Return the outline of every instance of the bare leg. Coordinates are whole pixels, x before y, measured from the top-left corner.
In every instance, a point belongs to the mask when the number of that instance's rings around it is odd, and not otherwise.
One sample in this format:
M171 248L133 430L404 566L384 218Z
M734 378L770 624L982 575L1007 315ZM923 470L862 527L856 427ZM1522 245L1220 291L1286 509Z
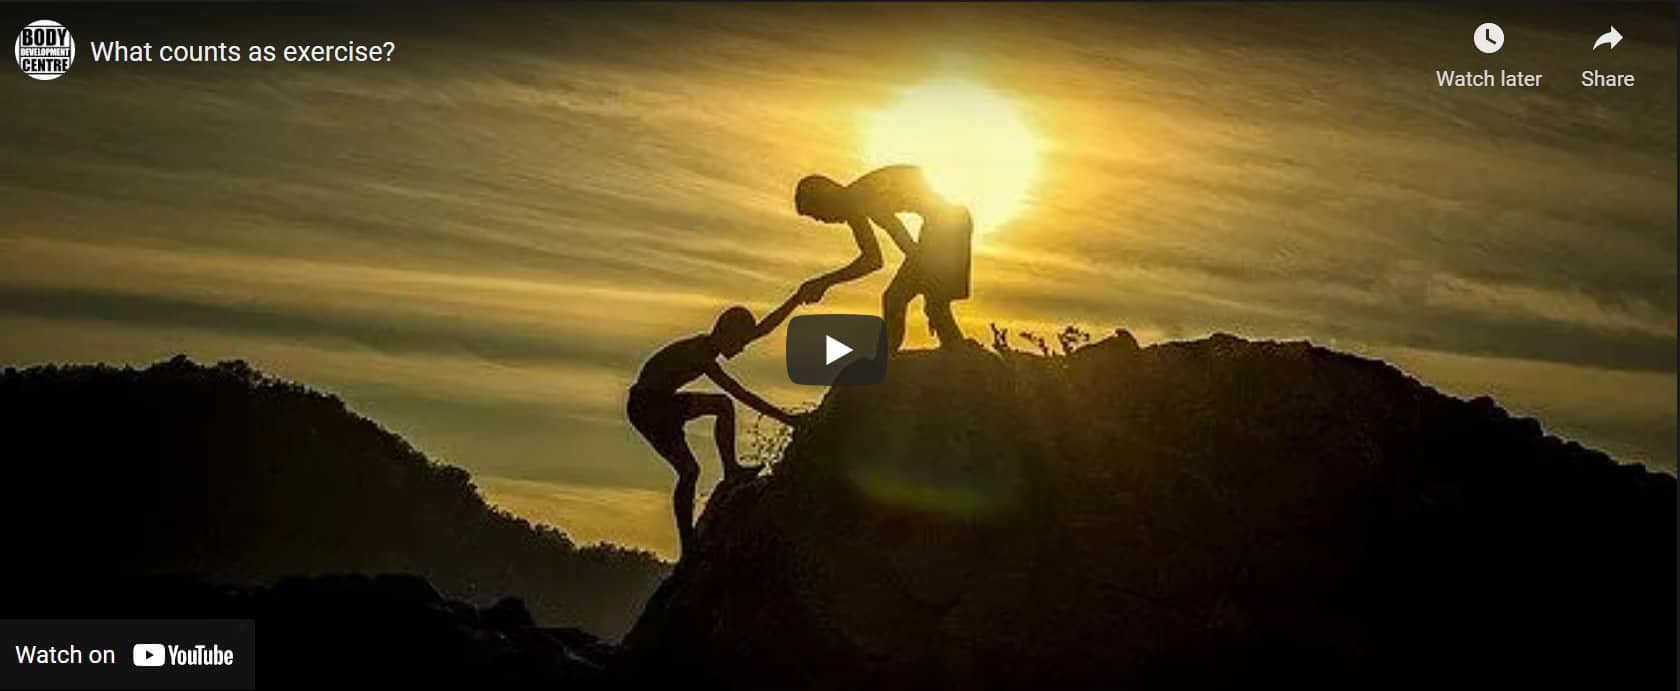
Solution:
M699 466L692 453L684 446L681 451L665 458L676 470L678 478L673 494L674 515L679 534L682 555L693 554L699 545L694 522L694 508L697 483L699 475Z
M736 430L734 405L731 399L722 394L683 394L689 402L687 408L688 420L710 415L715 417L713 430L725 481L755 477L762 468L758 466L743 466L738 461L736 453Z
M720 458L725 470L740 468L736 455L735 442L736 427L733 406L726 404L715 417L714 426L714 436Z
M930 327L938 339L942 348L951 348L961 345L965 342L965 338L954 317L950 300L937 300L924 297L924 310L929 322Z
M887 354L896 353L902 346L905 336L905 323L908 304L915 295L912 285L914 281L913 272L902 268L882 294L882 317L885 323Z

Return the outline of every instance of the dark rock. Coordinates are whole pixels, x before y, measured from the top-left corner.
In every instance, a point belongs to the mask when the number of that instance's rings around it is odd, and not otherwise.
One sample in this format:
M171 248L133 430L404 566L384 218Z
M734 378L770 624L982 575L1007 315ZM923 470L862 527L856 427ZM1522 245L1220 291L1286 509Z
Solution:
M1135 337L1129 330L1122 328L1116 329L1112 338L1106 339L1102 342L1109 344L1113 347L1123 351L1137 351L1141 349L1139 344Z
M498 601L491 607L483 612L487 623L495 627L505 629L534 627L535 623L521 599L510 595Z
M614 667L635 683L762 689L1015 689L1337 685L1342 687L1582 685L1672 689L1675 645L1675 481L1543 434L1535 421L1512 419L1490 399L1457 400L1423 386L1386 364L1296 343L1257 343L1223 335L1135 350L1124 342L1095 344L1060 359L957 351L905 353L881 386L833 389L771 474L713 496L700 523L705 548L681 564L652 597Z

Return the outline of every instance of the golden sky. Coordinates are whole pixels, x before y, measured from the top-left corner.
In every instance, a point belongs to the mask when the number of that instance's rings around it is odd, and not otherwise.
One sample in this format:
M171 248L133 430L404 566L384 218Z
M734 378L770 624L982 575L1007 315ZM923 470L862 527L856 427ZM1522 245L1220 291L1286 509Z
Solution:
M206 8L191 19L134 21L82 7L58 17L80 40L397 41L397 62L362 66L93 64L84 53L59 81L0 80L0 364L243 358L267 371L334 392L438 459L471 469L492 499L580 534L668 550L673 537L662 513L670 472L620 421L623 392L643 358L665 342L702 330L729 303L767 310L807 278L851 259L848 234L795 216L792 183L810 171L854 177L906 142L972 140L973 166L1032 167L1012 204L968 203L1012 218L978 220L974 297L956 308L967 330L1129 327L1146 342L1226 331L1254 338L1300 338L1389 360L1450 394L1490 394L1557 433L1629 460L1673 470L1676 426L1676 139L1672 8L1410 8L1402 6L749 6L642 5L404 9ZM731 363L742 379L782 404L812 403L821 393L785 382L779 333ZM1536 91L1437 89L1435 68L1543 70L1551 86ZM887 275L832 290L819 311L874 311ZM1473 52L1468 35L1487 11L1500 13L1510 46L1494 57ZM1591 93L1572 80L1585 67L1638 73L1635 89ZM1628 39L1612 53L1587 51L1598 24L1616 22ZM995 100L962 100L927 84L968 84ZM911 345L928 341L913 319Z

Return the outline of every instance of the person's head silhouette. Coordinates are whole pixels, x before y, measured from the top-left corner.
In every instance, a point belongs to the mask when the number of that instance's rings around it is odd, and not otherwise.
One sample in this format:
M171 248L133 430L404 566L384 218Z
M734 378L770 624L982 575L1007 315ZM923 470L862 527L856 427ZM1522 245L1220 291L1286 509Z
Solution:
M801 179L796 186L795 197L796 212L819 221L831 223L846 220L847 208L844 200L845 190L844 186L832 179L821 175L810 175Z
M740 353L753 338L756 325L756 321L750 310L742 306L732 306L724 311L717 319L710 333L713 344L722 356L731 358Z

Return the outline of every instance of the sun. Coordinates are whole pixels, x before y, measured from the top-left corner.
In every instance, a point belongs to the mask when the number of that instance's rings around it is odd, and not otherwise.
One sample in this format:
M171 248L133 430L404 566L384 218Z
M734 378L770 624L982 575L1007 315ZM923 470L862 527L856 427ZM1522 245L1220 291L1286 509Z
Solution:
M932 186L947 199L968 206L974 218L977 234L996 228L1019 215L1028 204L1031 188L1039 168L1040 142L1010 99L985 85L962 79L944 79L926 82L903 89L892 103L866 117L864 127L866 158L871 167L894 164L913 164L922 167Z

